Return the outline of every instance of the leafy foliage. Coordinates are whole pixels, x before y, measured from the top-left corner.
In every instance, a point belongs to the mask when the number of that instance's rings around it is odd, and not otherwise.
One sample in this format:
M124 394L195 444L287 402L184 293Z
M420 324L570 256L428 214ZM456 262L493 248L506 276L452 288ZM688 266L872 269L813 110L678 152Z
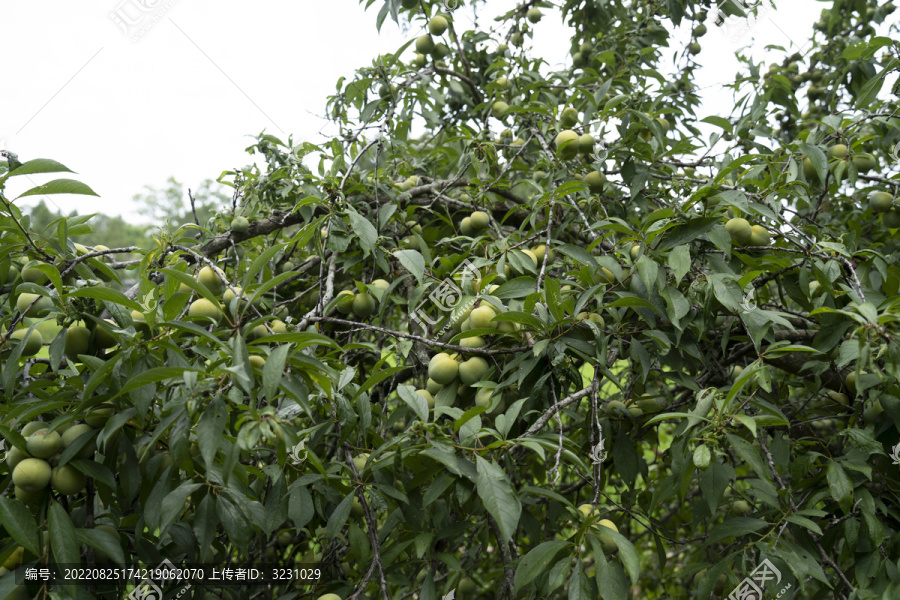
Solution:
M403 48L340 82L327 108L342 134L321 146L263 135L247 150L265 163L222 175L234 194L205 221L163 227L135 264L106 262L115 251L78 247L72 239L91 232L87 217L62 217L34 232L13 201L0 196L0 317L3 327L2 427L14 489L0 500L1 559L16 562L252 563L322 569L310 586L271 585L269 597L438 598L454 590L468 598L652 598L725 596L762 564L779 570L769 593L789 589L798 597L887 598L898 595L898 469L889 456L900 435L897 227L895 146L900 126L883 83L898 66L895 44L873 27L896 32L892 4L836 1L824 12L810 50L767 68L748 61L734 83L735 106L731 114L699 115L694 47L679 48L676 74L660 72L676 24L693 22L694 45L716 19L701 2L565 0L560 9L574 30L571 64L556 71L528 51L546 2L526 2L498 20L497 30L465 29L450 11L446 32ZM424 26L442 7L439 2L386 0L377 16ZM58 162L8 160L0 184L23 173L67 172ZM253 598L250 584L188 590L196 598ZM57 478L40 486L44 460L74 467L74 494ZM92 193L86 185L65 178L38 192ZM103 597L116 583L60 590L73 597ZM10 577L0 577L0 595L25 594ZM39 598L48 590L35 582L26 594ZM27 475L13 463L33 454Z

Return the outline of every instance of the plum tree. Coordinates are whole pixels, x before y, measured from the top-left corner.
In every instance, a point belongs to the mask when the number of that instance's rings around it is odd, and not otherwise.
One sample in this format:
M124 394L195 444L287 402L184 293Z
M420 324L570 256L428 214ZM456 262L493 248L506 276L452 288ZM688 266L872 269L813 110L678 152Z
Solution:
M313 561L321 571L312 598L414 597L573 598L684 597L686 583L697 598L735 588L766 558L775 566L795 597L897 598L900 531L891 509L900 502L900 473L890 458L900 432L897 206L899 122L893 97L898 23L891 2L824 2L819 23L797 52L774 45L741 50L734 77L718 68L713 79L737 101L709 103L707 58L727 51L718 36L758 22L765 7L726 2L515 2L494 20L480 1L364 0L408 37L402 47L344 74L323 110L330 124L324 140L257 134L247 163L216 173L230 191L198 228L162 227L128 260L92 257L94 219L63 216L50 228L26 216L12 192L33 173L67 178L41 184L40 192L89 190L57 162L0 153L0 418L13 485L0 502L0 547L9 552L47 530L52 543L26 549L25 560L92 563L103 553L128 562L274 563L286 568ZM201 591L225 598L285 597L297 591L280 585L259 591L248 583ZM541 57L537 49L562 42L563 61ZM292 54L275 38L266 43L273 60ZM124 533L111 539L95 524L110 523ZM29 582L26 597L48 596ZM55 453L42 446L61 433ZM115 247L105 257L132 253Z

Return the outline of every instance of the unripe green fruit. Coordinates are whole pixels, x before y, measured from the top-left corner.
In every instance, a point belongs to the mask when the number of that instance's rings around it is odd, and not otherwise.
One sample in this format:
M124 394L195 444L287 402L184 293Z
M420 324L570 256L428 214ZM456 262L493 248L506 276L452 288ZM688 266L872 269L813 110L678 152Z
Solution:
M880 420L884 410L880 401L877 400L873 401L867 401L864 406L863 417L866 423L871 424L875 424Z
M62 434L61 441L64 448L68 448L73 442L83 435L90 433L95 433L96 429L86 424L76 424L71 427ZM95 450L95 442L93 439L84 445L77 455L78 458L91 458Z
M435 400L432 394L426 389L418 389L415 393L425 399L429 408L432 409L435 405Z
M540 21L543 15L542 11L537 7L533 7L526 12L526 18L532 23L536 23Z
M14 446L8 450L6 457L6 461L8 469L11 471L23 460L27 458L32 458L27 453Z
M567 129L560 132L555 138L554 142L559 156L563 159L570 159L575 157L578 152L579 144L579 135L571 129Z
M616 550L617 548L617 543L613 537L605 532L601 532L599 536L598 536L604 552L608 554ZM611 521L607 519L603 519L597 522L597 526L604 526L618 533L617 526Z
M736 217L731 219L726 223L725 228L733 240L739 245L745 245L749 243L753 233L752 228L747 220L739 217Z
M711 460L711 453L709 449L706 445L702 444L696 447L693 454L693 463L699 470L705 470L709 467Z
M492 116L498 119L502 119L508 113L509 109L509 105L504 101L496 101L492 104L491 111Z
M93 343L97 348L104 349L112 348L117 345L117 339L100 325L95 327L93 334ZM111 319L105 319L106 322L110 324L114 328L118 328L118 324Z
M351 511L351 515L356 518L360 518L365 515L364 508L362 504L357 497L354 497L352 502Z
M893 200L892 195L886 192L881 191L873 193L870 197L869 202L870 208L877 212L886 212L891 208Z
M692 43L691 43L688 48L691 55L696 55L700 53L702 49L701 45L697 42L696 41Z
M578 110L572 107L567 107L561 112L560 117L560 125L564 128L569 129L577 123L578 119Z
M51 474L51 467L46 461L38 458L27 458L20 462L13 471L12 479L14 484L26 492L38 492L46 488L50 482Z
M494 388L479 388L475 396L475 406L481 406L490 407L492 398L494 397Z
M475 211L470 216L470 226L477 232L486 229L490 222L490 216L485 211Z
M595 170L587 174L584 178L584 182L588 185L591 192L598 193L602 191L606 182L606 175Z
M429 377L426 383L426 390L433 395L439 393L443 386L439 384Z
M250 225L249 221L246 217L242 216L238 216L233 219L231 223L231 227L232 231L239 233L244 233L248 230Z
M104 427L109 418L115 414L115 408L107 405L98 405L90 410L83 418L88 425L96 429Z
M24 347L21 352L20 356L33 356L40 350L43 342L43 338L39 331L35 329L28 338L27 342L24 343ZM18 346L24 339L29 330L25 329L17 329L11 333L9 344L13 347Z
M610 415L615 415L617 416L624 412L628 410L624 403L618 400L613 400L608 403L605 408L605 412Z
M14 490L15 497L20 501L27 505L35 504L40 501L44 494L42 490L34 492L27 491L15 485Z
M545 254L547 249L545 244L540 244L533 249L532 252L538 260L538 264L543 264ZM552 247L549 254L547 258L548 264L553 262L555 260L556 252ZM499 286L490 286L495 289ZM490 293L494 290L490 290L489 293Z
M60 435L55 431L47 433L46 429L35 433L28 437L26 446L29 454L36 458L46 459L51 457L61 450L62 444Z
M477 308L473 309L469 317L473 327L477 329L482 328L491 328L496 329L499 324L491 321L496 315L495 309L490 304L483 304Z
M9 556L2 564L3 568L10 570L13 570L17 568L21 565L24 553L24 548L20 546L15 548L15 549Z
M589 504L583 504L578 506L577 510L582 514L584 519L588 518L594 510L593 506Z
M88 354L90 349L91 332L87 328L79 326L71 326L66 330L65 347L65 354L68 359L77 363L79 354Z
M449 24L446 18L440 15L439 15L432 18L428 23L428 29L431 34L439 36L443 34L448 28Z
M599 281L609 284L616 284L616 279L615 275L612 271L605 267L601 267L597 272L597 277Z
M43 285L48 281L48 277L44 272L44 271L36 267L29 267L22 270L21 274L23 281L37 284L38 285Z
M415 46L418 53L426 55L432 54L435 48L435 43L433 39L430 35L424 35L417 38Z
M829 391L828 396L834 401L840 404L845 405L849 405L849 397L845 394L835 391Z
M473 594L477 589L477 585L470 577L465 577L460 580L458 588L461 594Z
M428 377L435 382L442 386L450 384L456 379L459 369L459 365L445 354L443 358L436 360L441 354L431 359L428 370Z
M352 458L352 460L354 465L358 473L363 473L365 467L370 455L369 453L362 453Z
M479 348L484 347L487 343L483 338L479 336L474 336L476 337L471 337L460 340L459 345L463 347L470 348Z
M670 123L666 118L662 117L657 117L656 120L662 129L665 135L669 132L670 128Z
M852 161L860 173L866 173L876 168L877 168L877 163L874 157L871 154L865 153L854 155Z
M224 279L224 273L218 268L214 270L211 266L204 266L199 272L197 276L197 281L202 284L215 296L221 296L225 289L225 285L220 276L221 274Z
M471 223L471 217L464 217L460 223L460 234L467 236L472 236L475 232L475 230Z
M845 385L850 392L855 396L857 392L856 380L857 382L857 374L855 370L848 373L845 379ZM860 371L860 376L864 375L867 373L864 371Z
M481 380L489 369L489 365L486 360L477 356L471 358L459 365L459 376L461 381L467 385L471 385Z
M838 144L831 147L828 152L829 157L836 159L843 159L847 156L848 150L846 145L842 144Z
M343 600L341 597L336 594L331 593L320 596L317 600Z
M807 180L814 181L818 181L818 172L812 162L810 158L806 157L803 160L802 164L804 175Z
M743 371L743 367L739 365L733 365L729 370L729 375L733 382L739 378Z
M427 58L425 54L420 53L416 53L416 55L413 60L413 65L417 68L421 69L427 66Z
M592 135L586 133L580 136L578 142L578 151L582 154L589 154L593 151L595 144L595 140Z
M692 33L695 38L699 38L703 36L707 33L707 27L703 24L695 26Z
M212 302L205 298L200 298L191 303L188 313L190 317L211 319L218 324L224 317L224 313L220 307Z
M41 317L47 315L54 306L53 301L48 297L30 293L23 293L18 296L16 304L17 310L22 313L27 317L34 318ZM36 300L33 306L28 307Z
M390 284L386 280L382 279L374 279L369 285L369 286L385 291L389 288Z
M345 290L338 293L336 297L337 302L336 302L335 306L338 312L342 314L347 315L353 312L353 302L356 295L351 291Z
M377 305L375 298L370 293L357 293L353 301L352 308L354 314L360 317L365 318L371 316L376 311Z
M883 213L882 218L882 224L886 227L891 229L895 229L900 227L900 212L895 208L893 208Z
M751 228L751 234L749 244L751 246L768 246L771 240L769 231L760 225L753 225Z
M54 490L63 495L70 495L77 494L85 488L86 482L86 476L73 466L67 464L60 467L56 467L52 469L51 478L51 484Z
M590 312L582 312L577 315L577 319L582 320L588 320L597 324L601 328L605 327L605 322L602 316L596 313Z
M249 361L252 367L250 368L261 369L265 366L266 362L265 357L258 355L249 355Z

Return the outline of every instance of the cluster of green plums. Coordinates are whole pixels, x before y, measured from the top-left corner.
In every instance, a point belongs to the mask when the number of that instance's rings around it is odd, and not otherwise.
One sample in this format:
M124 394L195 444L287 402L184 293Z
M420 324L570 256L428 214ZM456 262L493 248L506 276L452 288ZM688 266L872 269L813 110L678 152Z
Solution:
M37 421L31 422L23 426L20 433L26 442L25 450L13 445L6 453L6 464L11 473L15 498L28 505L39 503L49 487L61 495L74 495L82 491L86 484L86 476L70 463L59 465L60 455L74 445L76 449L73 458L92 459L95 451L95 440L98 429L102 428L115 411L111 406L98 406L84 416L85 423L68 424L51 429L50 423Z
M348 290L343 290L337 294L335 307L341 314L348 315L352 315L361 318L368 318L376 312L378 305L378 300L371 290L375 289L379 290L379 295L384 294L390 286L389 282L383 279L377 279L366 285L366 291L355 292Z

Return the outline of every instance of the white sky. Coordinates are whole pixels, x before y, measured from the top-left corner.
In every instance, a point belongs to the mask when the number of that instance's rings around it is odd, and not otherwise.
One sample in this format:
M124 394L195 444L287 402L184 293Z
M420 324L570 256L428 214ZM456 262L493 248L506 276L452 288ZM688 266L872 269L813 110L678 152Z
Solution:
M229 0L116 0L16 2L0 0L0 38L3 42L3 70L0 79L0 147L16 152L21 160L42 157L58 160L79 174L73 177L91 186L101 197L59 195L44 198L48 206L81 213L100 212L139 221L132 198L146 185L161 186L170 175L194 189L205 178L216 179L222 171L247 164L251 158L243 151L263 129L285 140L291 133L296 141L322 142L326 101L340 76L351 77L355 68L370 64L376 54L393 51L408 39L421 34L421 20L405 33L388 18L379 36L374 21L383 1L377 0L367 13L357 0L262 0L252 3ZM735 27L719 31L711 22L697 61L705 66L697 84L707 87L702 115L727 113L730 97L714 85L731 81L739 66L732 52L749 43L754 56L762 57L766 45L804 44L824 4L811 0L781 0L746 33ZM558 13L548 15L534 27L534 54L556 65L566 60L568 32ZM129 38L109 15L135 19L140 5L154 7L148 14L159 18L136 42ZM9 183L10 198L50 177ZM517 4L512 0L488 0L486 14L497 14ZM467 9L453 13L458 30L470 22L471 12ZM673 56L677 43L664 52L669 65L683 59ZM678 41L688 39L691 21L679 28ZM39 197L20 200L22 206L38 203Z

